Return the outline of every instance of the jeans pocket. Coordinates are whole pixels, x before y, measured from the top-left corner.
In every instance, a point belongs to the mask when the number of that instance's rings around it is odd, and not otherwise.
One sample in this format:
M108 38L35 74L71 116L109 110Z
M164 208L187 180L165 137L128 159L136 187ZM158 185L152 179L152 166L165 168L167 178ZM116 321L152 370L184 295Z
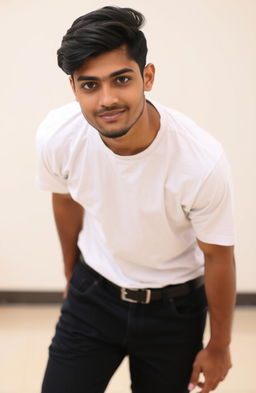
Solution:
M200 316L207 311L207 300L203 286L191 292L190 294L172 299L171 304L172 312L177 316L184 318L192 318Z
M88 270L87 270L79 261L75 267L74 271L70 280L70 290L76 293L76 294L85 295L91 288L96 286L99 282L99 278L95 275L94 275L92 271Z

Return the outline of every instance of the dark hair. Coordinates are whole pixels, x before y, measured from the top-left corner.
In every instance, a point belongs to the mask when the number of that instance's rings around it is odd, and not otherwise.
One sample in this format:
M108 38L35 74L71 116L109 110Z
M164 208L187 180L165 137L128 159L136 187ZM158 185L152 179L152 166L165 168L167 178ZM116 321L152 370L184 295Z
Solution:
M72 75L89 58L117 48L122 45L126 45L128 50L128 56L138 63L141 72L142 74L146 63L147 47L146 39L143 32L139 30L142 26L144 22L144 17L141 13L130 8L124 8L108 6L89 13L76 19L62 40L61 46L57 52L59 66L67 75Z

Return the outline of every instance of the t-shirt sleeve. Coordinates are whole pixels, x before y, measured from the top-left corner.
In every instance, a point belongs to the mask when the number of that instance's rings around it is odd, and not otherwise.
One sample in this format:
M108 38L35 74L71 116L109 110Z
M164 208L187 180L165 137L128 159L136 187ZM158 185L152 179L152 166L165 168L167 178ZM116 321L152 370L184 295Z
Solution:
M235 239L234 222L233 213L234 215L233 190L230 168L224 153L223 152L220 158L214 168L203 182L195 198L192 206L190 210L189 217L198 239L206 243L228 246L234 245Z
M68 184L68 174L62 170L63 164L61 155L59 149L57 149L53 140L47 136L47 121L44 121L38 130L36 141L37 161L37 169L36 182L39 187L43 190L50 191L54 193L69 193Z

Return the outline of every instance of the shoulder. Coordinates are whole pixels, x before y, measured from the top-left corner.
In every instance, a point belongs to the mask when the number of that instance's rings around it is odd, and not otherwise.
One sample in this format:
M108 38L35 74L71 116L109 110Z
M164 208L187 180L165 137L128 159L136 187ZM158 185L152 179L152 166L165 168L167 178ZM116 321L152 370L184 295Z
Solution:
M51 147L53 149L57 147L63 147L67 144L71 143L82 135L86 135L88 131L89 125L82 114L79 104L77 102L73 102L58 108L50 111L38 127L36 141L39 148Z
M171 109L157 103L153 103L159 112L161 117L161 125L166 129L166 136L170 144L170 148L178 161L186 163L190 165L192 170L193 165L199 165L203 164L204 170L211 170L219 160L223 154L223 148L220 142L213 137L210 133L203 129L194 121L186 115L174 109Z

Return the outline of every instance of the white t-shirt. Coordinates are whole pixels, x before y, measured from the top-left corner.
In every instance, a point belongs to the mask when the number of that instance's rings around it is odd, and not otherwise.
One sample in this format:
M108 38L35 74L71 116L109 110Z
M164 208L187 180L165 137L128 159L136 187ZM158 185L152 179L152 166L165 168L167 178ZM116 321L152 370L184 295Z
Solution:
M37 140L39 163L38 183L41 188L56 193L70 193L73 199L81 204L85 210L83 229L79 236L78 245L88 265L105 277L120 286L134 288L153 288L185 282L203 274L204 257L197 244L196 237L203 242L227 246L234 244L234 233L232 211L232 196L229 166L220 143L184 115L153 102L160 115L161 126L159 132L150 146L140 153L129 156L120 156L112 152L103 142L97 130L87 123L82 114L78 103L74 102L56 110L50 112L39 128Z

